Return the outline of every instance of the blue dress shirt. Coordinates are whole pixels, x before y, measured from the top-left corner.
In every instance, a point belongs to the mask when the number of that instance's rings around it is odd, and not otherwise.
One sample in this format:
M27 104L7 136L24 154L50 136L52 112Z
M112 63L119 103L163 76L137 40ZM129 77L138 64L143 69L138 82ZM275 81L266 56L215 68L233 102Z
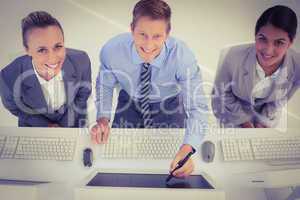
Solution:
M183 42L172 37L168 37L160 53L150 64L152 68L151 84L152 88L150 96L150 102L160 102L166 99L180 94L183 98L184 108L187 116L186 125L186 131L183 144L189 144L196 148L198 147L207 128L207 110L208 112L207 100L204 94L202 86L201 74L195 58L192 52ZM97 120L101 117L111 118L113 92L114 88L118 86L129 94L133 100L138 100L140 92L140 74L141 66L144 62L138 53L134 44L133 38L130 33L125 33L117 36L108 41L101 50L100 57L101 69L97 77L96 84L96 96Z

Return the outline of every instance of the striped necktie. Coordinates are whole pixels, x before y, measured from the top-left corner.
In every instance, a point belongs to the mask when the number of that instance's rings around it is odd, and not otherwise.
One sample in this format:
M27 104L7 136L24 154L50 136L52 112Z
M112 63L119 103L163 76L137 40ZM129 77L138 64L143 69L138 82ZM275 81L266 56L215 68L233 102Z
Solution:
M142 66L141 72L140 81L141 86L139 103L140 103L141 112L143 120L144 128L151 128L152 124L152 121L150 107L150 102L149 97L151 90L151 69L150 64L146 63L145 62Z

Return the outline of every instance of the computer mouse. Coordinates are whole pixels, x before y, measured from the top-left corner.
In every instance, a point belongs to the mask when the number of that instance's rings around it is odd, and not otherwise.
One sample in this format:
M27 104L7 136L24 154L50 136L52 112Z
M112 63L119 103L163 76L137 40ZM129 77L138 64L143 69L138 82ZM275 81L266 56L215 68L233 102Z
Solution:
M88 148L85 148L83 152L83 165L86 167L91 167L93 162L93 154L92 149Z
M214 158L215 154L215 147L214 143L213 143L210 141L205 141L202 145L201 149L202 157L203 161L208 162L212 162Z

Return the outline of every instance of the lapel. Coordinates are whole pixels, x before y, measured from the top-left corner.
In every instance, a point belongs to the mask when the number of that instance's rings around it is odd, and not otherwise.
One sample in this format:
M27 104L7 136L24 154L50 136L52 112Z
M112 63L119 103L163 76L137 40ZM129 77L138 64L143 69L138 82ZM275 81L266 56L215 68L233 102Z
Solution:
M25 61L23 67L23 72L21 75L22 83L23 87L21 89L22 96L24 101L26 105L30 106L32 109L38 113L43 113L47 112L47 104L42 91L41 86L35 73L33 69L32 61L31 57L27 56L29 57L25 57Z
M75 86L77 78L77 75L75 67L68 55L67 54L62 68L63 75L63 79L65 88L67 104L68 105L70 105L73 101L74 100Z
M241 68L238 70L240 70L237 82L236 82L240 96L248 102L251 102L252 90L254 86L255 69L256 61L256 55L255 48L253 45L247 52L247 54L242 62Z
M283 99L281 98L287 97L287 93L289 89L289 84L293 84L294 83L290 80L292 79L294 74L295 74L295 70L293 66L292 59L290 54L289 51L288 51L284 59L284 61L281 67L283 67L282 68L276 79L277 80L273 82L271 91L267 98L266 98L265 102L268 102Z
M25 60L23 67L23 72L21 76L22 84L23 87L21 89L22 96L26 105L28 105L31 109L35 111L35 113L40 113L45 114L48 118L53 118L53 113L48 113L48 107L42 91L41 86L37 78L33 69L31 57L27 56ZM75 87L77 75L73 63L67 55L62 67L63 77L67 101L67 105L69 105L73 102L74 98L73 96ZM61 109L65 110L65 105Z

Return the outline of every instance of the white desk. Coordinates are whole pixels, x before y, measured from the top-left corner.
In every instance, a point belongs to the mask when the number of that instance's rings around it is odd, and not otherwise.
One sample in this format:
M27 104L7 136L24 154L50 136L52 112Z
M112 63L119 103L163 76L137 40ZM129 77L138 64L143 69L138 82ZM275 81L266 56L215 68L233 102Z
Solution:
M149 171L167 173L169 167L170 161L130 161L132 162L116 160L104 161L96 157L100 147L90 142L90 138L86 129L42 128L0 128L0 134L35 135L45 135L73 137L74 136L78 138L74 161L40 161L18 160L0 160L0 179L21 180L46 181L51 183L27 186L17 185L0 184L0 188L1 200L23 199L33 200L73 199L90 199L110 196L114 193L116 200L121 195L123 199L131 198L139 192L147 199L155 198L157 196L162 197L170 195L168 190L159 190L152 192L153 189L126 189L126 193L124 188L108 188L86 187L85 183L96 171L125 169L134 172ZM252 199L261 200L266 200L264 187L278 187L283 185L272 185L272 182L258 183L253 183L249 182L248 177L259 176L259 172L264 175L266 171L282 169L282 166L270 166L262 162L223 162L221 157L219 144L218 140L227 137L239 137L242 135L245 137L263 137L270 136L275 137L286 133L282 133L269 129L251 129L225 129L219 129L207 135L204 139L208 139L216 143L217 150L214 162L210 163L206 163L201 160L199 155L195 155L193 159L196 165L195 173L203 173L209 176L216 187L215 192L202 190L203 199L212 199L221 198L225 195L227 199L233 200L238 199L248 200ZM82 152L85 147L92 147L95 156L95 160L92 168L84 168L82 162ZM181 199L181 191L171 190L175 198ZM297 185L297 180L286 180L284 184L291 185ZM288 134L296 134L296 130L289 130ZM293 166L300 169L300 165ZM114 129L112 133L118 130ZM194 195L198 197L199 193Z

